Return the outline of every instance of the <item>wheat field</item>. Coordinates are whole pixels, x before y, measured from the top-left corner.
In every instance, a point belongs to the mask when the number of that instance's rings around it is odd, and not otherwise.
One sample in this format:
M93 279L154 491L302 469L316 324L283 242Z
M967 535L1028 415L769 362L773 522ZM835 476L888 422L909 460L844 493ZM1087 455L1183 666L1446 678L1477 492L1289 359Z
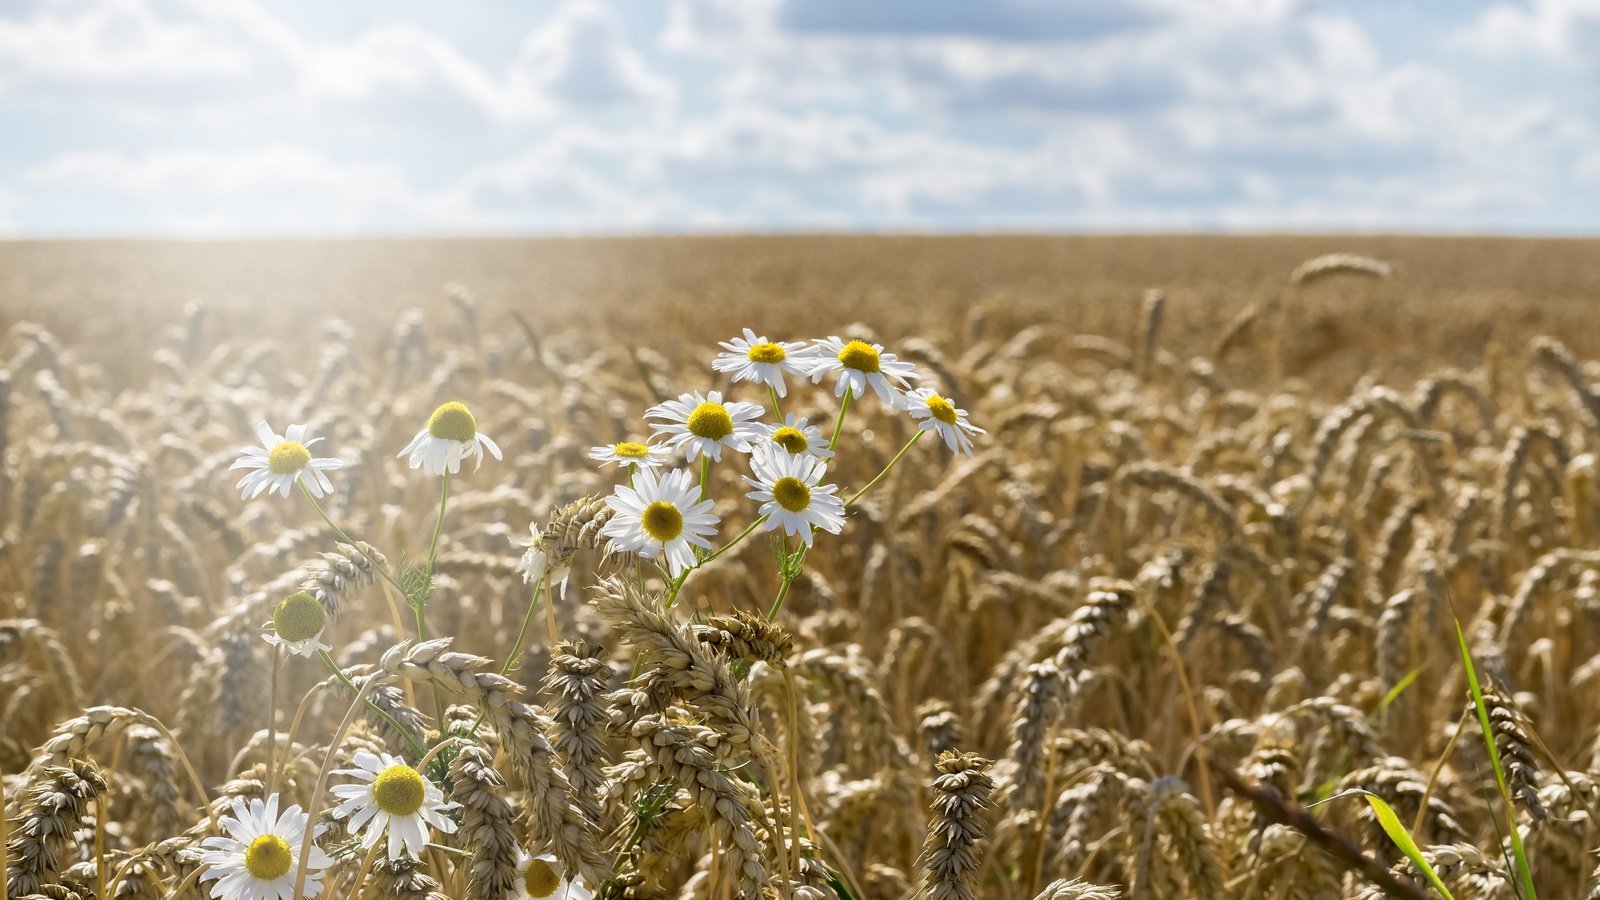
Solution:
M407 897L800 898L810 900L1153 898L1600 897L1600 461L1600 271L1594 242L1394 238L786 238L234 244L0 244L0 770L6 899L241 896ZM812 359L836 363L817 383L789 372L783 398L711 366L746 328L775 341L843 340ZM833 438L824 474L773 449L774 404ZM843 500L841 528L765 531L793 510L777 476L808 485L807 512ZM591 459L591 448L646 441L683 487ZM483 435L497 448L445 478L408 465L408 440L454 454ZM893 373L896 358L916 374L892 407L870 387L842 410L835 377ZM241 499L235 460L250 446L286 490ZM645 411L686 393L692 412L674 433ZM299 831L247 830L293 806ZM728 431L704 430L703 401L729 412ZM701 547L666 547L713 515ZM419 817L419 846L400 845L406 818ZM314 459L339 460L320 495ZM680 518L658 535L655 502Z

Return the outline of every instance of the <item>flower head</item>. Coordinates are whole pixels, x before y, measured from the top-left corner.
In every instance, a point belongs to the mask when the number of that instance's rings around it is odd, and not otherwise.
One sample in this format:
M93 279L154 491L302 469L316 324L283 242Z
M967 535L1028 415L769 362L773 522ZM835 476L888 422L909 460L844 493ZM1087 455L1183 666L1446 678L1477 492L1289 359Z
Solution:
M600 532L610 539L615 550L637 553L646 559L664 555L670 572L674 577L696 564L692 546L711 547L708 536L715 533L719 518L710 512L713 500L698 501L692 473L684 468L664 473L658 481L654 472L647 470L638 472L632 486L618 485L606 502L615 513Z
M549 897L558 900L592 900L593 894L580 877L562 878L557 867L557 859L552 855L532 856L519 848L517 854L517 869L518 877L513 887L516 900L542 900Z
M836 335L815 342L820 355L810 371L813 382L820 382L826 375L838 373L835 396L842 396L848 391L851 397L861 397L870 386L883 402L892 406L896 403L895 389L908 387L908 380L917 378L914 367L908 363L899 361L895 355L884 351L881 345L860 340L843 341Z
M645 418L663 420L652 424L653 431L667 436L666 445L674 449L682 449L691 463L702 454L720 462L722 449L728 447L740 452L748 452L752 441L761 437L761 430L756 421L761 416L761 406L739 401L724 403L720 392L713 391L706 395L697 392L681 394L678 399L666 401L653 407L645 413Z
M292 893L309 817L295 804L278 814L279 795L275 793L265 799L233 800L230 815L222 816L218 823L227 835L205 838L199 861L208 867L201 881L217 881L211 888L211 896L220 900L282 900ZM322 870L332 866L333 860L313 843L306 859L306 876L303 893L307 897L316 897L321 891Z
M470 456L474 458L475 468L480 466L486 449L498 460L503 458L500 449L492 439L478 431L475 418L464 403L453 401L441 405L431 415L428 423L397 456L409 456L409 468L421 468L430 476L458 473L462 460Z
M335 774L351 776L358 782L332 787L332 793L343 801L333 811L335 817L349 819L348 826L352 833L362 833L362 848L370 850L387 831L387 859L394 860L407 856L417 860L428 841L428 825L452 834L458 826L442 813L459 805L444 802L443 793L422 774L399 758L386 754L376 754L363 750L354 755L355 769L336 770Z
M671 453L667 447L630 441L625 441L610 445L593 446L589 453L589 458L602 464L613 463L620 467L632 465L652 469L662 466L670 459Z
M830 459L835 455L818 427L791 412L786 414L782 424L762 426L767 440L757 446L767 450L795 455L807 455L822 459Z
M820 528L836 535L842 530L844 523L844 503L837 495L837 486L820 484L827 464L812 456L791 454L777 450L767 450L752 457L755 479L745 479L755 490L746 495L761 504L760 513L766 517L766 531L782 527L786 534L800 537L808 547L812 545L812 528Z
M313 655L319 650L331 649L319 640L327 624L327 611L310 593L298 592L286 597L275 606L272 620L273 632L262 637L270 644L284 646L290 653L308 657Z
M779 397L786 397L785 372L801 377L807 377L815 360L815 352L804 342L770 342L764 336L758 337L750 328L744 328L742 337L719 343L726 351L717 355L713 362L713 369L718 372L731 373L733 382L748 381L763 383L773 388Z
M241 448L242 455L228 468L251 470L237 483L243 499L253 498L264 491L288 497L297 481L303 483L313 496L320 498L334 488L326 473L344 467L343 461L335 458L313 458L309 449L322 438L307 438L307 425L291 424L281 436L263 420L257 427L261 447L247 446Z
M552 593L559 588L563 596L571 570L571 562L570 557L565 561L556 560L550 555L541 531L537 524L530 524L530 541L516 566L515 571L522 573L525 583L529 584L542 580Z
M950 400L927 388L919 388L903 394L899 405L911 413L921 431L935 432L943 439L952 452L972 456L972 444L969 435L987 433L982 429L975 426L966 420L967 412L963 409L956 408Z

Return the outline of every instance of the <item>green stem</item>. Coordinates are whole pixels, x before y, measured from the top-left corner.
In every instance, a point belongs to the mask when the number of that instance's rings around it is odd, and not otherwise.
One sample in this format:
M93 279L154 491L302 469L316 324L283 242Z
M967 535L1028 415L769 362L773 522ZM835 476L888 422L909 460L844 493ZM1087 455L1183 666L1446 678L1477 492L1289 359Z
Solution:
M431 577L434 571L437 555L438 546L441 536L449 494L450 475L448 471L442 476L441 497L439 511L430 546L427 569L427 574Z
M826 449L833 450L840 435L845 418L853 397L853 392L847 389L842 400L832 437L830 439Z
M342 542L348 544L364 557L378 574L403 594L404 590L400 585L374 557L361 547L362 545L335 524L315 497L310 492L302 480L297 479L296 483L312 507Z
M775 387L769 384L768 387L769 397L776 422L781 425L783 421L778 395Z
M770 609L767 615L767 622L774 622L781 609L794 579L785 578L782 582L773 604Z
M700 478L700 484L699 501L705 501L708 488L708 482L711 460L710 455L702 454L702 460Z
M748 537L758 527L767 520L768 516L761 516L753 522L743 531L728 543L714 551L702 560L695 568L701 567L719 557ZM685 577L693 569L684 573Z
M365 704L399 733L403 736L410 747L419 757L425 754L426 750L415 736L388 713L373 703L370 699L365 699ZM325 649L318 649L318 655L327 667L347 689L357 696L361 696L361 690L341 669Z
M503 676L510 671L517 656L521 651L525 637L535 611L543 594L544 580L542 576L535 584L528 608L514 643L507 655L499 673Z
M918 440L927 432L918 430L908 441L882 471L865 486L844 502L846 506L853 504L863 495L883 480L888 474Z

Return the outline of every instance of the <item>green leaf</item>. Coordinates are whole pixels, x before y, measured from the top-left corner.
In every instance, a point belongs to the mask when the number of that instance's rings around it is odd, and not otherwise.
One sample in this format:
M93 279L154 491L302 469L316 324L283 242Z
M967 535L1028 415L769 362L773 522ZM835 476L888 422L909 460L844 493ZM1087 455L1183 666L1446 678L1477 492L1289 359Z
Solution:
M1419 848L1394 811L1380 796L1367 791L1359 791L1369 804L1380 826L1395 845L1418 869L1435 889L1447 900L1455 900L1437 873L1423 856Z
M1414 668L1404 676L1387 692L1378 705L1375 712L1381 712L1393 704L1420 675L1427 668L1425 663Z

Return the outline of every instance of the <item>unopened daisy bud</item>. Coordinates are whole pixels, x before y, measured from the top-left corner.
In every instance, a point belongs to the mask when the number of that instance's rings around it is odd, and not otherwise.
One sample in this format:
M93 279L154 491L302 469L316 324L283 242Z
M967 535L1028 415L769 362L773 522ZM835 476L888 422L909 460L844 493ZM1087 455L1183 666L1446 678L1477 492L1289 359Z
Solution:
M559 874L556 858L552 855L533 856L519 849L517 866L518 878L514 885L516 900L542 900L546 898L559 898L563 900L592 900L593 894L580 877L565 879Z
M319 498L333 490L333 485L325 473L343 468L343 461L333 458L314 458L308 449L322 438L308 438L306 425L290 425L282 435L275 433L264 420L257 427L261 447L248 446L240 448L242 455L228 468L251 470L237 483L243 499L253 498L264 492L288 497L297 481L302 483L313 496Z
M299 592L286 597L274 607L272 622L273 633L262 636L268 643L283 646L290 653L308 657L320 650L331 649L318 641L327 625L327 611L311 593Z
M458 473L461 461L469 456L475 460L475 468L480 466L486 449L498 460L502 458L501 451L492 439L478 431L476 419L464 403L453 401L441 405L431 415L428 423L397 456L409 456L409 468L422 468L430 477Z

